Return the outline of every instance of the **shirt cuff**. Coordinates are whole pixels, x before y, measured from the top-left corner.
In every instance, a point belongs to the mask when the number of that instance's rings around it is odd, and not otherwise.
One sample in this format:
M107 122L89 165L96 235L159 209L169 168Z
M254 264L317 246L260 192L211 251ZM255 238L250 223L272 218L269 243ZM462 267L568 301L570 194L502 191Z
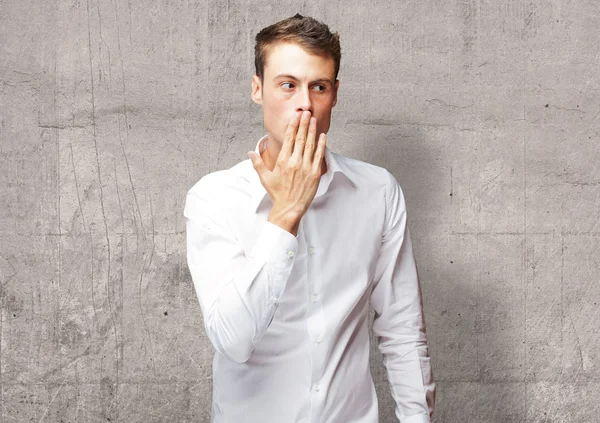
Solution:
M431 421L429 415L423 414L416 414L418 415L413 415L405 417L401 419L401 423L430 423Z
M268 221L266 221L256 241L251 254L252 256L261 258L266 262L268 262L280 269L284 269L293 264L293 260L297 253L298 249L298 240L296 236L284 229Z

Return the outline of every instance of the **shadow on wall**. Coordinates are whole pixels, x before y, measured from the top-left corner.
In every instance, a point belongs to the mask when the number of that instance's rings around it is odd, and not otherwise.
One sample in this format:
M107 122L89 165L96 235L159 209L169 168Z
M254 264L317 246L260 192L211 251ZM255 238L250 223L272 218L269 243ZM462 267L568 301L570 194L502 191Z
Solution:
M454 229L465 204L459 196L474 195L477 185L470 181L479 181L477 152L470 158L460 157L461 151L447 139L458 140L462 145L479 141L479 133L461 135L452 128L423 128L411 125L366 122L352 127L349 138L362 137L369 141L365 146L365 161L384 167L394 174L402 188L407 205L408 223L422 290L429 348L434 378L437 384L436 403L433 422L523 422L526 414L525 391L525 351L523 321L522 243L520 238L503 234L477 234L477 209L473 210L473 230L458 231ZM372 331L374 313L371 308L369 320L371 347L371 369L378 397L380 422L397 422L394 412L395 406L385 368ZM450 170L452 165L469 169L455 169L454 191L451 196ZM466 195L465 185L474 190Z

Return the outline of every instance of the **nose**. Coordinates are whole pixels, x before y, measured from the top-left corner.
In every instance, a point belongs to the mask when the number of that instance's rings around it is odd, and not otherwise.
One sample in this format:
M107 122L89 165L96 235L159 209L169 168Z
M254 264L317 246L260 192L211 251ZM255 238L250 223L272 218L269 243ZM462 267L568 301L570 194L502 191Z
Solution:
M308 87L304 87L304 88L299 94L299 103L297 108L296 106L296 111L300 111L301 112L305 111L309 111L312 116L313 112L312 101L311 102L310 93Z

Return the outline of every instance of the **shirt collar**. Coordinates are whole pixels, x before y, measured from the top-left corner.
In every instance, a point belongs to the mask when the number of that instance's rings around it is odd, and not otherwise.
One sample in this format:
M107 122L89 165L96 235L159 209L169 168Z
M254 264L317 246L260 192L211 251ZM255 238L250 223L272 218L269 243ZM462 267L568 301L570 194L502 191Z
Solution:
M315 196L318 197L326 192L335 174L339 173L346 178L352 187L356 188L357 185L350 175L350 171L345 162L338 157L337 153L332 152L326 144L325 149L324 158L327 165L327 172L321 176L321 184ZM250 159L247 160L250 170L249 175L249 179L251 183L251 202L252 210L256 212L267 194L267 192L262 184L256 171L253 167ZM254 152L259 155L266 149L268 139L268 135L264 135L257 142Z

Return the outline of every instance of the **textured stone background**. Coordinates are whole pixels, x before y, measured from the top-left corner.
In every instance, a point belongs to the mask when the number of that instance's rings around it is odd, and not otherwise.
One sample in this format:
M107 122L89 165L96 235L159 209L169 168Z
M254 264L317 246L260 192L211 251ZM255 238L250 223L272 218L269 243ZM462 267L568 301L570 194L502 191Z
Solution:
M264 26L299 12L322 20L340 33L343 51L339 102L334 111L328 146L334 151L388 168L399 179L407 199L409 221L423 288L427 326L438 392L435 422L600 422L599 276L600 254L600 77L600 3L595 0L514 1L510 0L270 2L73 0L61 1L0 1L0 197L1 401L0 422L207 422L210 414L212 348L205 335L201 315L185 259L185 222L182 214L186 191L205 174L240 162L263 134L261 110L250 100L254 34ZM373 345L372 367L380 399L381 422L393 422L393 405L380 355Z

